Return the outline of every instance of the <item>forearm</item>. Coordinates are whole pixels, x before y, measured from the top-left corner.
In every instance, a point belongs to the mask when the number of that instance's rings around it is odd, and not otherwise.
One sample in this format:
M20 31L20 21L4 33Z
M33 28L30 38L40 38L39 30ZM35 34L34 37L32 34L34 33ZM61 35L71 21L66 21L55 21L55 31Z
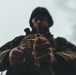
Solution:
M6 70L7 68L8 63L9 65L9 60L8 56L10 49L4 51L0 51L0 71Z
M76 58L76 52L74 51L65 51L61 52L57 52L54 54L56 54L64 59L69 63L71 63L72 61L72 64L74 60L75 62Z

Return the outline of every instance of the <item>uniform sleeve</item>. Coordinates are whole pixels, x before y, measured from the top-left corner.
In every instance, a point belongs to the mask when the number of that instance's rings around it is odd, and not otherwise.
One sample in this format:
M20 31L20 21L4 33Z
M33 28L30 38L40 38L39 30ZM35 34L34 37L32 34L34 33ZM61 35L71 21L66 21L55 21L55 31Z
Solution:
M8 42L4 45L1 47L0 48L0 71L3 71L9 68L10 68L9 59L8 54L9 56L9 51L10 53L11 49L19 45L24 36L19 36L13 39L13 40Z
M56 39L57 45L57 49L55 54L56 54L64 59L69 63L69 62L72 63L75 61L76 61L76 46L68 41L64 38L59 37L57 38Z

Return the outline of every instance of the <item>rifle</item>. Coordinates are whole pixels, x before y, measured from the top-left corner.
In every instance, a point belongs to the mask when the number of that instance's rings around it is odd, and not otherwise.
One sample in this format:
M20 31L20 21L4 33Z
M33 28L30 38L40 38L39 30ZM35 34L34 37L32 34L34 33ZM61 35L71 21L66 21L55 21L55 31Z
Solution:
M33 44L35 39L27 39L26 45L25 48L25 52L26 62L25 63L26 67L25 65L26 75L56 75L55 72L54 72L49 64L44 64L40 66L39 67L34 64L34 58L32 54L33 48ZM39 30L37 28L37 35L39 38Z

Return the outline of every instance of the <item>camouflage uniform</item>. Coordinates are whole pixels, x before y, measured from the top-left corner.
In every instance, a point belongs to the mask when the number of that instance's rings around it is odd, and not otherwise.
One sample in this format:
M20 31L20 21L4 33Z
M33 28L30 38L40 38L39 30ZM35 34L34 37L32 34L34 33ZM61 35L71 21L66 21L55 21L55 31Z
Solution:
M56 74L57 75L76 75L75 70L76 55L76 46L69 42L65 39L61 37L59 37L55 39L54 40L53 35L47 36L47 34L43 36L46 36L44 37L48 39L51 44L54 49L55 47L55 52L53 53L57 56L58 60L58 63L51 65L51 66L53 70ZM26 36L21 35L23 36L19 36L14 39L11 41L10 41L1 47L0 48L0 71L2 71L7 70L7 74L5 75L40 75L36 72L35 70L33 74L33 67L31 68L31 72L27 71L29 73L27 74L26 74L26 70L24 69L26 69L26 65L25 64L19 65L21 66L12 67L9 62L9 58L8 55L12 48L13 50L13 48L18 46L21 45L26 44L27 39L35 39L35 34L30 34ZM49 65L50 67L50 64Z

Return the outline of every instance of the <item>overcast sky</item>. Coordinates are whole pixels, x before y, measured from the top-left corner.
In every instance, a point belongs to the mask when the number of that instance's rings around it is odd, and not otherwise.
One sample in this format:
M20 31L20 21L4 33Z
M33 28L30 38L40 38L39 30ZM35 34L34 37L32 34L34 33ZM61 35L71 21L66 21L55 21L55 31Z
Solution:
M76 37L75 34L76 34L75 29L76 31L75 27L76 28L75 24L76 24L75 20L76 18L76 0L0 0L0 46L1 46L8 41L12 40L15 37L19 35L23 35L25 34L23 30L25 29L23 28L29 27L29 20L32 10L38 6L42 6L47 8L52 16L54 21L54 25L50 28L50 30L54 36L55 37L61 36L66 38L72 42L74 43L76 42L75 37Z
M54 36L55 38L59 36L64 37L75 44L76 44L76 20L75 22L76 18L76 0L0 0L0 46L1 46L8 41L12 40L15 37L20 35L24 35L25 34L23 30L25 29L23 28L29 27L29 20L32 10L38 6L42 6L47 8L52 16L54 21L54 25L50 28L51 33L55 35Z

